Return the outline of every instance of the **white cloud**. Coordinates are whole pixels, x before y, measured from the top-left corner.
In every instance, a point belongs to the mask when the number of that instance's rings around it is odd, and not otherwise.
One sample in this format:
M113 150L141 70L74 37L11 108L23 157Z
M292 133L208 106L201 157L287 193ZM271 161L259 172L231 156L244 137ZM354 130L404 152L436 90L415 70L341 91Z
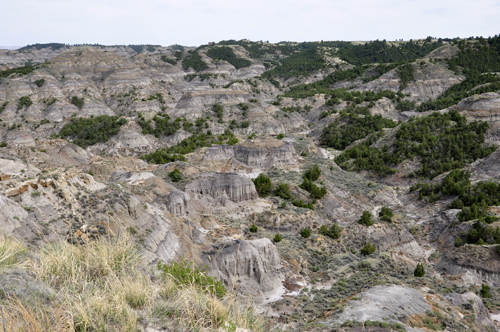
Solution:
M168 45L175 43L193 45L226 39L243 39L279 41L284 40L302 41L307 40L347 40L400 39L421 38L429 35L443 37L489 36L499 33L500 6L497 0L478 0L473 2L468 0L381 0L377 1L355 0L256 0L252 2L232 0L21 0L4 2L0 16L0 45L22 45L30 43L45 42L121 44L144 43Z

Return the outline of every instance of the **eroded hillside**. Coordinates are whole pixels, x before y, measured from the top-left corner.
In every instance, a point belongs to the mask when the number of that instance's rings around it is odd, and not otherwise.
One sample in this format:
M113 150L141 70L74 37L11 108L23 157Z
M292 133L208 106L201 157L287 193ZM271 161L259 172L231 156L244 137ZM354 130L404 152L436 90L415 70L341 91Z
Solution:
M29 248L19 254L20 265L0 263L0 303L11 309L15 295L26 308L38 303L47 316L66 311L63 325L82 331L105 330L172 331L202 329L213 330L360 331L367 327L378 331L405 330L494 331L500 319L500 222L499 145L500 94L500 38L471 40L422 40L406 42L367 42L256 43L244 40L192 47L172 46L31 45L17 51L0 51L0 235L4 247L13 247L12 238ZM134 259L93 273L92 264L77 264L88 279L48 268L59 249L70 257L79 257L114 244ZM212 296L209 314L199 308L192 312L176 263L207 267L206 273L220 281L214 288L199 288ZM100 306L97 300L121 289L124 295ZM16 278L37 291L24 291L13 282ZM89 301L76 300L69 288L86 295ZM249 308L245 319L235 298ZM53 330L63 329L60 321L51 317Z

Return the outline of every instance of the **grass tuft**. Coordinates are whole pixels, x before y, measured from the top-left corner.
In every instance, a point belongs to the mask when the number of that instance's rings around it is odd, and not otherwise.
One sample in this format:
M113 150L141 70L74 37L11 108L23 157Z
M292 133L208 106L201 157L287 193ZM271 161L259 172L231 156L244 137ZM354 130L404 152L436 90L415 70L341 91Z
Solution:
M0 241L0 269L9 268L18 268L26 266L26 261L23 261L22 258L28 250L22 243L10 238L6 238Z
M179 278L179 274L166 273L144 265L140 250L128 235L107 238L103 237L85 245L73 245L63 239L48 244L30 255L31 262L23 257L28 250L22 244L10 239L0 241L0 268L10 269L22 267L36 276L35 283L49 285L57 296L50 298L39 298L37 302L29 302L29 298L18 298L7 293L0 297L0 310L3 311L7 331L25 331L28 325L33 332L44 331L127 331L134 332L143 329L148 322L161 321L182 330L207 331L236 326L258 332L267 331L267 320L260 316L253 305L243 305L233 292L228 294L215 291L214 285L219 281L209 279L203 272L194 268L183 278ZM211 282L206 284L193 276L198 275ZM188 261L174 266L178 268L190 266Z

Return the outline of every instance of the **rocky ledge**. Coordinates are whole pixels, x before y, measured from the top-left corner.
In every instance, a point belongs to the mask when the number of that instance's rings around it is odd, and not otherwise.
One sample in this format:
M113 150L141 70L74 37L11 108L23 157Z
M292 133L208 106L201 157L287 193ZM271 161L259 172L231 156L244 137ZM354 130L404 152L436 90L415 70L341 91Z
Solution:
M464 246L460 247L455 250L444 255L437 265L438 269L447 273L452 276L457 275L462 275L462 280L468 284L474 284L489 283L496 287L500 286L500 255L498 251L498 246L482 246L465 244Z
M203 198L203 197L211 199L225 206L228 200L237 203L243 201L256 199L258 196L254 183L250 180L240 175L229 173L209 173L202 175L186 186L186 191L194 197Z

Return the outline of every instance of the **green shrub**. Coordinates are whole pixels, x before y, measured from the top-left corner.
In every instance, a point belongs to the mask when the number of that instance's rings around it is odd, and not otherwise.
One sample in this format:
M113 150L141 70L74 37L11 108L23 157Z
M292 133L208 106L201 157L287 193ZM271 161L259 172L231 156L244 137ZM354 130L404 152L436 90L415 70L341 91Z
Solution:
M20 98L18 103L17 110L21 110L25 105L27 110L33 103L29 96L24 96Z
M422 43L411 41L407 43L394 45L391 43L384 40L377 40L369 43L365 43L360 45L355 45L351 43L348 45L342 45L338 52L339 57L344 60L355 65L360 65L372 63L392 63L404 61L410 61L421 58L435 49L443 45L442 41L426 41Z
M222 281L217 280L217 279L206 274L207 268L194 267L186 261L179 263L174 262L170 265L163 264L162 262L158 262L158 269L164 273L172 277L175 283L180 287L188 286L193 284L199 287L208 293L217 295L220 299L226 295L227 291Z
M298 201L297 200L293 200L292 203L294 206L302 208L307 208L311 210L314 210L314 207L312 203L310 202L306 203L302 200ZM286 203L285 201L284 203Z
M299 187L309 192L312 198L317 199L321 199L327 192L326 187L322 187L320 188L312 182L315 181L319 178L321 174L321 170L319 169L318 165L315 164L312 168L305 172L303 176L303 182Z
M40 191L35 190L35 192L34 190L31 194L31 196L36 197L40 196L41 195Z
M158 138L163 134L163 135L167 136L175 134L181 127L182 118L177 118L173 121L169 121L170 117L166 114L159 114L154 116L153 119L146 121L140 113L137 123L141 126L143 135L149 134L153 135ZM185 128L187 124L185 121Z
M77 96L73 96L71 99L71 104L75 105L77 108L81 110L83 108L84 102L84 97L78 98Z
M247 67L251 65L251 61L237 57L234 52L232 48L225 46L220 47L212 47L207 51L207 55L211 58L215 60L223 60L228 62L234 66L237 69L244 67Z
M391 222L392 222L393 213L391 209L385 206L384 206L379 213L379 218L384 221Z
M363 213L359 221L360 224L367 226L373 225L373 222L371 218L374 216L368 211L363 211Z
M309 84L302 84L291 87L289 91L285 93L285 97L302 98L306 98L317 94L321 94L330 95L332 90L332 86L336 83L340 81L347 80L351 80L356 78L360 76L364 73L364 68L360 66L358 67L342 71L336 71L330 74L323 79Z
M467 233L461 231L455 239L455 246L460 246L466 243L475 244L500 244L500 227L496 227L494 228L486 223L483 217L479 217L474 223Z
M414 276L417 277L423 277L425 275L425 271L424 268L422 264L418 263L414 272Z
M132 226L131 226L127 227L127 229L128 233L132 235L136 235L138 232L136 228Z
M3 112L8 104L8 102L4 102L4 103L0 105L0 114Z
M56 101L57 103L57 98L54 98L54 97L50 99L43 99L43 103L44 103L48 106L50 106L54 104Z
M358 268L362 269L366 269L371 268L371 263L368 261L362 261L358 263Z
M249 229L250 232L255 233L258 231L258 227L254 224L252 224L252 225Z
M227 128L223 134L215 137L209 129L206 134L202 133L193 135L185 139L176 145L166 148L159 149L153 153L141 157L141 159L158 164L162 164L179 160L182 161L186 161L185 154L194 152L197 148L210 146L213 144L222 144L232 139L235 135ZM235 139L231 141L234 143Z
M469 178L471 173L467 173L467 178L460 181L450 186L452 192L458 194L458 197L450 203L449 208L462 209L462 211L457 216L460 221L465 221L483 218L486 223L490 223L498 219L493 216L488 215L487 210L487 206L496 206L500 205L500 183L492 181L481 181L472 185L471 184Z
M301 106L291 106L289 107L283 107L282 110L283 112L287 112L291 113L295 112L299 112L303 109L302 108Z
M310 228L304 228L300 233L300 235L304 238L309 238L311 236L311 232Z
M168 58L166 57L168 56L162 55L161 58L162 61L169 63L173 65L176 65L177 64L177 60Z
M184 59L182 63L183 69L193 68L196 72L198 72L209 68L207 64L204 62L202 58L197 51L189 51L190 55Z
M238 105L241 109L245 111L249 109L249 105L244 103L239 103Z
M118 134L120 127L127 122L125 119L118 116L111 116L103 115L97 117L72 119L64 125L59 134L62 138L72 138L74 143L84 148L99 142L105 142L112 136Z
M271 179L263 174L264 173L260 173L258 177L253 180L254 183L257 191L260 197L264 197L268 195L271 191L272 187Z
M26 65L26 66L9 69L1 71L0 72L0 78L5 77L7 77L13 74L17 74L22 76L25 75L26 75L32 72L36 69L36 67L31 65Z
M349 145L358 140L364 138L373 133L381 130L384 128L393 128L397 126L397 123L390 119L386 119L380 115L371 115L368 109L356 109L356 112L364 113L360 115L352 113L341 112L341 116L324 128L320 138L322 143L339 150L343 150Z
M397 104L396 109L402 112L410 111L414 110L416 106L415 101L403 100Z
M293 54L288 57L280 59L280 64L274 68L263 73L262 76L267 78L280 77L287 79L294 76L310 75L314 71L324 68L326 63L322 56L318 52L317 47L312 49L307 49Z
M223 114L224 110L223 106L217 103L213 105L213 111L216 113L219 120L218 122L221 123L223 122Z
M361 254L367 256L375 252L377 248L369 243L367 243L361 250Z
M176 51L174 54L175 57L177 61L180 61L182 58L183 53L181 52L182 50L180 51ZM180 47L182 47L181 45Z
M486 298L492 298L492 295L490 293L490 286L486 285L487 284L482 284L482 286L479 292L481 296L481 297Z
M431 179L438 175L451 170L462 168L468 163L487 156L497 149L494 145L484 146L485 134L489 127L488 122L478 121L468 122L466 117L454 110L444 114L436 112L426 116L412 118L400 125L395 135L396 139L392 145L379 148L371 146L381 137L381 134L372 134L365 141L347 149L334 160L344 169L353 170L372 170L383 176L395 173L394 165L398 165L405 160L418 157L421 167L413 174Z
M276 190L275 188L275 194L280 197L287 200L291 198L292 196L290 190L289 185L285 183L280 183L277 186Z
M173 168L175 169L167 175L171 178L171 180L174 182L178 182L182 180L183 176L183 175L177 168Z
M327 194L327 191L325 186L322 186L321 188L317 186L313 183L310 183L310 187L308 191L309 191L312 198L315 199L320 199ZM304 180L304 185L307 185L305 184L307 180Z
M337 239L341 237L342 230L343 230L341 226L335 223L328 228L324 225L321 226L319 230L319 234L327 236L333 239Z
M500 37L497 36L490 38L484 43L478 42L474 40L470 41L463 40L457 43L460 52L455 56L447 59L448 66L450 70L454 71L458 74L465 75L466 79L459 83L452 86L441 94L436 100L430 100L421 104L417 110L420 111L437 110L444 109L450 106L455 105L462 100L472 95L498 91L500 87L500 78L495 73L500 70Z
M7 147L8 146L7 142L4 141L0 143L0 148L3 147Z
M413 64L409 63L405 63L398 68L397 72L400 79L400 86L399 90L401 91L401 90L405 89L410 81L415 81Z
M277 135L277 139L281 139L280 140L284 138L285 137L284 134L281 133Z
M89 175L94 176L94 174L90 169L88 172Z
M234 136L232 136L227 142L228 145L234 145L238 143L239 142L238 138L237 138Z
M38 87L42 87L45 83L45 79L38 79L40 80L36 80L35 83Z
M319 178L321 174L321 170L319 168L317 164L315 164L308 170L304 173L303 178L311 181L315 181Z
M273 239L274 242L277 243L282 241L282 238L280 234L279 233L275 235Z

